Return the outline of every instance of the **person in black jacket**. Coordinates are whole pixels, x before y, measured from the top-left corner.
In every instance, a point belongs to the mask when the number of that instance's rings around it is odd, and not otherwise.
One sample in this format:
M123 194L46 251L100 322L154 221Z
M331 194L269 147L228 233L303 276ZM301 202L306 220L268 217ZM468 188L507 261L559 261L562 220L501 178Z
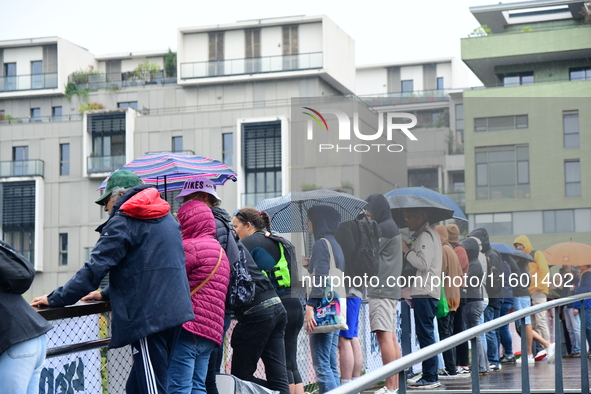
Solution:
M112 335L110 347L116 348L131 344L134 361L126 386L127 394L152 392L167 393L169 361L183 323L194 319L186 273L185 260L179 225L170 213L170 205L161 198L157 189L148 185L142 185L138 176L130 171L120 170L111 175L104 193L96 202L110 214L109 219L97 229L101 235L90 255L89 261L63 286L58 288L50 294L35 298L32 305L45 305L57 307L73 304L100 285L102 279L109 273L109 285L101 293L93 292L85 299L110 299L112 304Z
M23 298L21 294L28 290L34 279L35 271L32 263L12 249L8 244L0 241L0 316L3 316L0 320L0 394L36 394L39 390L40 375L45 359L47 339L45 334L54 327L40 316Z

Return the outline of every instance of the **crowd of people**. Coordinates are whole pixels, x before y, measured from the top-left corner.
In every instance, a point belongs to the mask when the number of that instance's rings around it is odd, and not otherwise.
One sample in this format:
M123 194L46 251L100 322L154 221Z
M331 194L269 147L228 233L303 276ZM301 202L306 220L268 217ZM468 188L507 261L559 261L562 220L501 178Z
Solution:
M101 234L88 262L63 286L33 300L31 306L66 306L82 300L110 300L113 306L111 348L131 345L133 364L126 386L126 393L218 393L215 374L220 372L223 340L232 318L237 321L230 338L232 348L231 375L284 394L304 394L304 383L297 364L298 336L303 327L309 335L310 353L321 394L361 376L363 357L359 340L359 314L362 295L368 298L370 327L377 339L384 365L410 352L410 337L397 338L397 326L408 324L412 307L418 344L423 348L491 319L546 301L550 289L532 279L549 271L542 252L534 250L527 236L516 237L514 246L533 257L533 262L496 252L491 246L485 228L475 229L461 242L457 225L433 226L427 209L416 208L404 210L406 233L394 222L387 198L377 193L366 198L365 217L377 225L377 282L365 289L347 288L346 330L319 332L316 310L326 295L322 281L315 281L304 299L292 290L298 263L314 278L326 278L332 270L345 271L354 243L346 241L351 235L335 208L320 203L306 211L308 232L315 238L310 258L298 259L287 240L272 231L269 215L248 206L235 211L232 218L223 208L212 181L188 182L176 199L183 204L175 215L154 187L146 185L132 172L120 170L110 176L104 194L96 201L110 216L97 230ZM501 364L517 362L507 326L477 338L478 356L470 366L467 342L443 353L443 366L440 370L438 355L423 361L420 376L406 370L407 386L414 389L439 388L441 379L459 378L501 369ZM554 351L544 313L526 318L526 327L517 327L528 340L528 354L518 360L552 359ZM226 297L232 286L232 270L243 259L255 293L246 303L230 308ZM528 276L528 283L504 284L502 296L483 278L498 261L508 273ZM37 327L28 338L15 337L13 343L1 343L0 372L16 343L44 337L49 327L24 310L22 321ZM564 320L570 336L569 356L578 357L582 345L577 340L579 304L563 308ZM591 265L577 276L574 293L591 291ZM398 393L399 375L388 377L376 394ZM387 278L409 276L423 280L403 289L393 284ZM432 286L429 277L450 277L442 286ZM254 376L260 359L264 363L266 379ZM107 272L110 276L108 287L96 291ZM446 314L438 313L443 298L447 304ZM588 308L587 318L591 318L591 299L583 307ZM34 394L34 388L10 391ZM32 370L38 370L39 360L31 360ZM591 341L591 324L587 324L587 338ZM398 322L397 309L402 309L402 321ZM0 292L0 304L4 304L4 292ZM563 296L570 290L560 287Z

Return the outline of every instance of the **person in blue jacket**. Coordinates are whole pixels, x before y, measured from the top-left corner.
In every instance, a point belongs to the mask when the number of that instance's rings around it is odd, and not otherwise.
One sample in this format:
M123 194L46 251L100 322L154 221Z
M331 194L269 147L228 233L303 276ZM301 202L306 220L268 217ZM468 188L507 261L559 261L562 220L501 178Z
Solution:
M134 362L126 385L126 393L167 393L169 362L183 323L194 319L185 265L185 258L179 225L170 213L170 205L161 198L157 189L148 185L142 185L138 176L130 171L118 170L109 179L104 194L95 202L103 207L110 215L107 221L97 229L101 235L84 266L63 286L56 289L50 294L35 298L30 305L58 307L72 304L99 287L102 279L109 273L109 285L101 292L94 292L84 299L110 300L112 304L112 333L110 348L116 348L131 344Z
M579 267L581 269L578 280L573 291L575 295L591 292L591 265L587 265ZM586 338L588 343L591 344L591 299L585 299L583 306L580 301L573 303L574 313L577 316L581 308L581 307L585 308L586 332L585 331ZM581 347L586 346L585 343L581 343Z
M324 296L325 287L313 285L323 283L320 279L329 275L330 261L330 254L327 243L321 239L327 239L332 249L336 268L344 271L345 260L340 246L334 237L342 216L333 208L329 206L318 205L311 207L308 211L308 232L314 235L315 242L309 262L308 271L313 277L312 281L313 286L306 303L305 321L306 331L313 335L309 336L311 355L321 394L332 390L340 385L340 381L337 364L338 331L323 333L314 333L316 326L314 311Z

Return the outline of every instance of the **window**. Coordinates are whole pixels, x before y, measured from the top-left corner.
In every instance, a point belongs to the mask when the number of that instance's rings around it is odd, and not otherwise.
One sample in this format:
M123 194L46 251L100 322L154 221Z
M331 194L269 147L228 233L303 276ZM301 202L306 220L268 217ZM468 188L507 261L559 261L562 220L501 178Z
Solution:
M579 118L578 111L563 111L563 123L564 145L565 148L574 147L578 147L580 143L579 140Z
M40 89L44 87L43 81L42 66L42 61L32 61L31 64L31 88L34 89Z
M282 40L283 70L293 70L298 68L299 39L298 32L298 25L293 25L291 26L282 26Z
M233 133L222 133L222 149L223 163L227 165L234 165L234 146Z
M564 163L565 173L565 197L574 197L581 196L581 180L580 165L580 161L567 161Z
M40 108L31 108L30 111L30 121L33 122L39 122L42 120L38 118L42 117L41 116L41 113Z
M528 128L528 115L517 115L513 116L505 116L482 118L474 118L474 132L493 131L509 130L518 129L524 129Z
M55 121L62 121L62 107L60 106L56 107L52 107L52 120Z
M412 92L414 91L414 87L413 80L404 80L402 81L401 82L401 92L403 93L408 92Z
M584 68L573 68L569 69L570 76L570 80L572 81L583 80L590 80L591 78L591 67L588 67Z
M63 266L68 265L68 234L66 233L60 233L59 236L59 265Z
M13 148L13 175L17 176L28 175L28 146L17 146Z
M60 144L60 175L70 175L70 144L68 143L63 143L65 144Z
M416 169L408 170L408 187L419 187L423 186L430 189L434 190L439 188L438 179L438 172L437 168L431 168L427 169Z
M438 77L437 80L437 90L444 90L444 78L442 77Z
M138 103L137 101L133 101L131 102L119 102L118 104L118 108L132 108L136 110L138 110Z
M0 183L0 197L1 227L0 231L3 235L3 240L9 244L20 253L34 263L35 215L35 181L27 181L25 182L8 182Z
M224 32L209 32L209 76L224 75Z
M125 126L125 112L113 112L111 113L88 115L88 130L92 137L92 154L88 161L88 173L110 172L122 166L126 163L125 156Z
M246 179L245 186L245 197L242 205L253 206L262 199L280 196L282 191L281 162L281 122L268 122L266 123L247 123L242 125L243 147L243 165Z
M172 137L172 152L182 152L183 150L183 137L181 136L174 136L176 137Z
M574 210L554 210L552 211L543 211L544 233L559 233L574 232L575 228Z
M260 35L261 31L260 27L255 29L245 29L245 69L246 73L252 73L261 71L261 54Z
M475 215L475 227L482 227L486 229L489 235L509 235L513 234L513 228L512 213L496 213L494 214L479 214Z
M460 132L462 137L462 143L464 139L464 111L463 104L456 104L455 107L455 122L456 132Z
M484 148L476 148L475 158L476 168L476 174L477 200L519 198L530 198L529 171L529 154L527 145L519 145L517 146L504 146Z
M17 89L16 65L16 63L5 63L4 66L5 86L6 91L12 91Z
M521 72L523 73L518 73L506 74L502 75L501 78L503 82L503 86L509 86L528 85L534 83L534 76L533 72Z

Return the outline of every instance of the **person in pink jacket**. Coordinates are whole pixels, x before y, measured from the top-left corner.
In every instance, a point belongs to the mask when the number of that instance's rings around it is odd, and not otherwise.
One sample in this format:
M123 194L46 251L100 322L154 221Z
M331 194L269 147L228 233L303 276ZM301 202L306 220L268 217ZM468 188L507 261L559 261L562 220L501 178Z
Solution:
M186 261L186 270L191 291L191 298L195 319L183 324L181 333L174 349L169 370L168 393L206 393L205 382L210 354L215 347L222 345L226 294L229 280L230 268L225 252L216 239L216 227L212 210L202 201L189 201L178 210L178 218L182 233L182 240Z

